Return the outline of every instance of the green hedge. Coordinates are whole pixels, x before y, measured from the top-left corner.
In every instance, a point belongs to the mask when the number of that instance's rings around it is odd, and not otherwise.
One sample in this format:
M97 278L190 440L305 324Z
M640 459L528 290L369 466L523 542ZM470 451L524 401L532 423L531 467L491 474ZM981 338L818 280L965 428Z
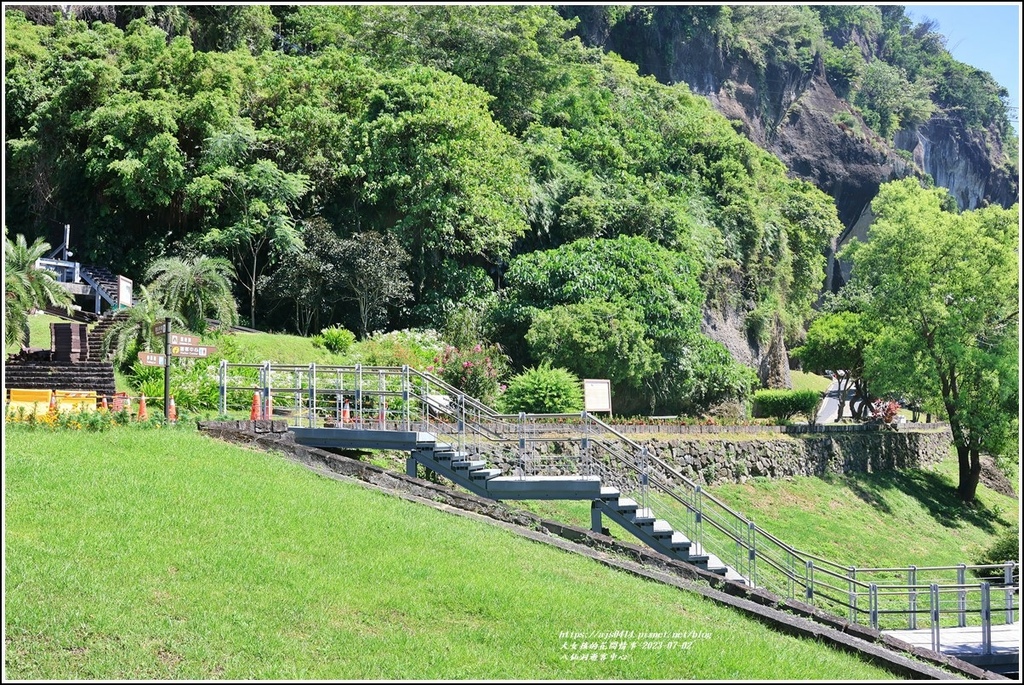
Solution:
M759 390L754 393L754 416L759 417L771 417L781 421L785 421L798 414L806 415L812 423L822 394L813 390Z

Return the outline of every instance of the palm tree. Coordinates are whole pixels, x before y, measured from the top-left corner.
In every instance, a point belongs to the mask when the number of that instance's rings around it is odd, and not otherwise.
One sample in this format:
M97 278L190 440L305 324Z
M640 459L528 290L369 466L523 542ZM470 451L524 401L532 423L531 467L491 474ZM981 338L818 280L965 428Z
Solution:
M237 304L231 292L230 279L234 277L233 266L225 259L200 255L185 259L177 257L163 258L156 261L146 270L145 278L151 281L150 288L162 306L180 314L189 330L202 334L206 328L206 317L210 315L222 322L234 325L238 322Z
M172 325L183 326L183 321L178 314L168 311L155 299L150 294L146 286L140 286L140 296L132 307L127 308L118 313L113 323L104 335L103 344L105 354L113 353L113 360L122 371L127 371L136 360L139 352L146 351L162 351L162 347L153 331L154 324L161 322L170 317Z
M7 237L5 228L5 310L4 314L5 336L5 345L17 344L24 347L28 340L28 315L35 309L54 306L70 311L73 300L71 293L60 284L54 272L37 266L37 261L45 255L52 247L41 238L37 238L30 247L23 234L18 234L13 242Z

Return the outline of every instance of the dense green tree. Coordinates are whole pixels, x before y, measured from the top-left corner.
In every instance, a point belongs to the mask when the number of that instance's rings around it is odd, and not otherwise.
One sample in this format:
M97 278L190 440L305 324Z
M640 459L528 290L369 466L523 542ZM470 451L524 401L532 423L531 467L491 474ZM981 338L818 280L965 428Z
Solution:
M379 326L387 322L387 307L404 304L410 297L410 282L405 272L409 257L393 236L387 236L374 232L363 232L341 242L340 247L342 256L339 267L340 277L338 283L342 288L342 299L355 302L358 310L360 337L364 339Z
M305 174L284 172L273 160L258 156L265 139L248 120L236 119L230 129L220 132L207 142L203 163L203 173L192 180L187 189L189 202L203 210L207 230L201 239L203 245L219 250L230 256L241 284L248 295L250 325L255 325L257 291L265 270L283 254L297 250L302 246L292 213L298 200L309 189Z
M200 254L190 257L168 257L157 260L146 269L145 278L150 281L149 290L161 306L180 315L189 330L201 334L207 330L207 317L211 316L224 325L234 325L238 322L237 305L231 290L231 280L234 274L231 264L225 259Z
M851 399L851 414L855 418L863 418L863 412L869 401L865 372L865 351L874 338L867 318L862 314L850 311L823 314L813 322L808 330L804 344L792 351L792 355L800 360L805 370L820 374L828 370L834 370L838 387L839 405L837 420L842 419L848 395L852 389L855 397ZM854 407L854 399L860 403Z
M72 294L58 282L55 273L38 265L38 260L46 256L51 246L41 239L36 239L30 246L23 235L18 234L13 242L7 235L5 226L4 277L5 283L4 314L5 345L17 344L23 347L29 340L28 315L35 310L51 306L71 311Z
M445 275L434 271L446 256L500 261L509 258L514 240L526 232L526 169L519 158L517 142L493 121L486 107L489 98L484 92L445 73L416 66L384 79L370 96L361 119L355 124L349 171L358 201L371 219L367 223L379 232L395 234L412 259L413 294L419 299L429 278L443 280Z
M943 210L947 194L943 189L923 189L912 179L885 184L871 207L876 216L867 242L850 250L854 263L853 282L861 283L870 294L865 314L882 327L885 340L902 339L902 350L913 355L914 363L876 364L874 370L890 388L901 385L899 376L907 372L928 374L929 383L913 378L902 379L909 390L936 389L949 421L959 462L959 497L972 502L981 472L980 454L1002 455L1008 447L1019 410L1018 372L1019 286L1019 206L1006 210L992 207L956 214Z
M636 312L627 304L594 299L576 303L556 306L537 313L525 337L532 358L540 362L567 369L578 375L609 379L615 388L621 386L637 391L643 390L644 382L659 370L664 360L655 351L642 322L636 318Z
M728 399L740 399L750 388L752 371L734 363L725 348L699 333L700 309L703 299L698 283L699 264L689 256L661 247L642 237L623 236L615 239L582 239L554 249L522 255L511 262L503 297L491 313L492 337L503 341L516 364L524 366L529 358L525 336L540 316L541 331L551 322L541 311L555 307L577 305L573 311L583 311L582 303L598 300L617 301L617 306L630 309L633 319L643 325L643 341L635 340L634 372L647 367L640 389L625 383L617 387L616 405L621 413L701 411ZM597 360L600 370L612 371ZM598 375L579 370L582 375Z
M334 318L334 310L337 303L343 299L343 292L339 286L343 277L344 251L342 241L327 222L320 216L304 221L300 230L300 237L305 248L287 256L267 280L263 290L271 302L283 303L293 310L294 331L304 336L321 329Z

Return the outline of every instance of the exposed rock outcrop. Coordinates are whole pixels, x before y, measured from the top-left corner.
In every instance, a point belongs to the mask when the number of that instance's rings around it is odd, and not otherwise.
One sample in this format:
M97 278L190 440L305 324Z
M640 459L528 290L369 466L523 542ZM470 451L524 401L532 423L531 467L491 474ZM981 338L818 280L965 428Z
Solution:
M1019 200L1019 180L1000 164L999 136L968 128L963 122L940 111L924 124L897 133L892 145L873 132L846 101L836 95L820 61L805 69L798 65L759 67L741 55L726 55L698 11L660 8L653 14L631 16L611 26L602 8L563 6L562 15L580 17L576 32L584 42L616 53L638 65L639 71L667 84L683 82L694 92L707 97L718 111L731 120L752 141L779 157L795 176L810 182L834 198L845 231L830 245L824 290L835 291L849 279L849 265L840 264L834 254L850 239L865 239L872 217L869 207L881 184L912 175L930 175L936 184L949 190L963 210L996 203L1007 208ZM764 370L768 347L747 335L742 308L726 311L711 302L705 308L703 332L727 346L735 358Z

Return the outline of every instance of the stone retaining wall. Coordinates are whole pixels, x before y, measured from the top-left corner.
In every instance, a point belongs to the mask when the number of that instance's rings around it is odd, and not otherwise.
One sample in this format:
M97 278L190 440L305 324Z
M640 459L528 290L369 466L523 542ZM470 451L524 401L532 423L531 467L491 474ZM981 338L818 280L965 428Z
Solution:
M678 479L673 471L700 485L707 486L733 482L738 483L757 477L776 479L798 476L818 476L916 468L941 461L949 455L952 437L947 425L941 424L933 430L894 431L833 431L800 435L772 434L747 435L729 432L680 436L652 435L648 437L641 434L629 436L636 443L647 447L655 472L670 483ZM585 459L578 441L554 440L530 445L523 461L536 472L541 464L550 473L558 473L558 457L564 457L566 464L575 466ZM510 473L516 468L519 454L487 454L495 467ZM658 461L663 462L668 468L660 468Z

